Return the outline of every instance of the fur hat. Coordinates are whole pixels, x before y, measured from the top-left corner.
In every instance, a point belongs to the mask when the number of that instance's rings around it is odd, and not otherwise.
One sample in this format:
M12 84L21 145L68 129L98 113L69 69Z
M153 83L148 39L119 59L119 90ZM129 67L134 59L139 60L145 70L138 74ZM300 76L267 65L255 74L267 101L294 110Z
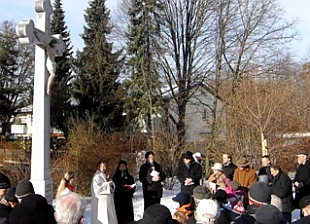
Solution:
M238 167L241 166L247 166L251 163L244 157L240 158L240 159L236 161L236 163Z
M190 202L190 198L188 194L183 192L178 193L175 197L172 198L173 201L179 202L180 206L182 206L189 203Z
M206 186L199 185L197 186L193 189L193 197L196 199L202 200L203 199L210 199L212 195L211 194L211 193L208 188L204 187Z
M199 222L203 222L203 223L207 222L214 221L220 216L220 211L219 204L215 201L210 199L206 199L200 201L196 209L197 220L197 224Z
M266 205L257 209L256 214L255 212L256 220L256 224L283 224L287 222L285 221L284 220L282 214L275 206L271 205Z
M267 184L266 184L262 182L256 182L254 183L253 183L249 190L249 200L259 204L264 205L270 204L271 200L271 193L270 189Z
M35 194L34 189L32 184L29 180L25 179L24 179L20 181L19 182L16 187L16 189L15 196L19 199L23 198L29 195Z
M10 189L5 196L6 201L11 202L18 202L18 200L15 196L15 194L16 188L14 187L15 188L10 188Z
M11 184L9 178L5 175L2 173L0 173L0 189L6 189L10 188Z
M216 163L213 165L214 166L210 168L213 170L218 170L223 171L223 165L220 163Z
M137 223L144 224L172 224L172 217L170 211L166 206L158 204L154 204L146 209L144 212L143 219Z

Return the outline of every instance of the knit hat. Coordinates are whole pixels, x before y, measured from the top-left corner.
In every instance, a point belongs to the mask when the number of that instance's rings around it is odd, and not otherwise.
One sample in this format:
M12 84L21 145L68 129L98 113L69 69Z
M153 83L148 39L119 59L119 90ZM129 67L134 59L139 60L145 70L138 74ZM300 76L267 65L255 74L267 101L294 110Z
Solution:
M32 184L29 180L25 179L24 179L20 181L19 182L16 187L16 189L15 196L19 199L20 199L32 194L35 194L34 189Z
M138 223L145 224L172 224L172 217L170 211L166 206L158 204L154 204L146 209L144 212L143 219Z
M210 199L206 199L200 201L196 209L197 219L197 223L200 222L204 223L205 222L215 221L220 215L220 211L219 204L215 201Z
M15 188L10 188L10 189L5 196L6 201L11 202L18 202L18 200L15 196L15 194L16 188L14 187Z
M266 184L262 182L256 182L250 187L249 192L249 200L259 204L264 205L270 204L271 200L271 193L270 189L267 184Z
M211 167L213 171L214 170L218 170L223 171L223 165L220 163L215 163L213 167Z
M5 175L2 173L0 173L0 189L6 189L10 188L11 184L9 178Z
M189 203L190 199L189 195L187 193L181 192L177 194L176 197L173 197L172 200L178 202L179 202L180 206L182 206Z
M193 157L193 153L190 151L186 151L186 152L182 154L182 158L185 159L183 158L189 159L193 159L192 155Z
M257 210L255 214L256 218L256 224L282 224L286 223L283 218L282 214L275 206L271 205L266 205L257 209Z
M208 188L204 187L206 186L199 185L197 186L193 189L193 197L196 199L202 200L203 199L210 199L212 195L211 194L211 193Z
M301 209L307 207L309 204L310 206L310 195L308 196L306 196L301 199L299 203L300 210Z

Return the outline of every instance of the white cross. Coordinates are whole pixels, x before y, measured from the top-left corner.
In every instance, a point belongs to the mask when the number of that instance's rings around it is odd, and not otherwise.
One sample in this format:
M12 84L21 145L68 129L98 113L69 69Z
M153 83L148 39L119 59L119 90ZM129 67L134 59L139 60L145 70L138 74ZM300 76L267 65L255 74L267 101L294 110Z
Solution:
M50 98L46 93L47 81L49 77L46 66L47 57L50 57L46 51L50 42L53 39L57 40L57 44L53 47L54 52L53 56L61 56L65 49L65 45L60 35L50 35L50 16L52 13L52 7L49 0L35 0L36 22L36 27L34 26L34 22L29 19L21 21L16 28L17 35L21 44L33 44L36 46L35 51L35 64L34 85L33 108L32 142L31 165L31 181L34 186L35 192L46 197L49 203L52 203L53 197L53 186L50 174Z

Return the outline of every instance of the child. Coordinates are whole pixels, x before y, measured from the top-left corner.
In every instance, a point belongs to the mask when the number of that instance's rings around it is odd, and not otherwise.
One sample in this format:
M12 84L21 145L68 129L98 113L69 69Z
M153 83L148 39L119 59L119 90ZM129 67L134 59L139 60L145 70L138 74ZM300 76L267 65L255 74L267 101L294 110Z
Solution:
M177 209L178 212L180 212L184 213L187 221L189 217L189 215L192 211L191 210L190 198L188 194L183 192L176 194L176 197L172 198L172 200L179 203L179 207Z

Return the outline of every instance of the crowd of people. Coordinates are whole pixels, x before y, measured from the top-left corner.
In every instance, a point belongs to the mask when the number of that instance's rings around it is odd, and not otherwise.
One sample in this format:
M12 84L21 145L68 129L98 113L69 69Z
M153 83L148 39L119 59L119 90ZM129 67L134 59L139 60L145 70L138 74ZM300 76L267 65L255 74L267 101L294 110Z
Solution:
M172 214L166 206L160 204L163 191L162 184L166 176L160 164L155 161L155 155L151 150L145 154L145 162L139 169L139 180L142 184L144 203L144 212L142 220L134 220L133 195L136 189L134 178L129 174L127 162L120 160L112 178L107 174L105 161L98 161L91 183L91 224L125 224L129 223L154 224L193 224L197 223L212 224L224 224L229 223L244 224L278 224L293 223L297 224L310 223L310 164L307 151L300 151L297 155L298 166L293 180L276 164L272 164L269 155L262 156L262 166L257 172L251 168L250 162L244 157L237 160L235 165L232 161L232 156L228 153L223 154L222 162L214 163L211 168L213 173L204 181L205 176L200 153L184 152L177 170L177 178L181 184L180 192L171 199L178 204L178 208ZM74 172L68 171L62 178L57 190L55 208L47 203L46 198L35 193L32 183L26 179L21 180L16 187L12 187L9 178L0 172L0 224L26 224L45 223L79 224L84 222L85 202L80 195L74 193ZM300 208L300 219L292 222L292 211L296 208ZM296 190L293 199L293 186Z

